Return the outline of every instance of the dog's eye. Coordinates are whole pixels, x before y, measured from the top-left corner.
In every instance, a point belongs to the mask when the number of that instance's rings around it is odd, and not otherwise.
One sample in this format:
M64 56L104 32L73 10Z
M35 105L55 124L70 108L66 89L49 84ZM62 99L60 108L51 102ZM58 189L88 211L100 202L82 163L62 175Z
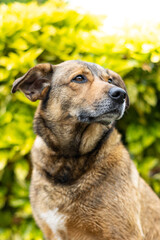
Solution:
M113 81L112 77L111 79L110 77L108 80L108 83L112 83Z
M71 80L73 82L79 83L83 83L87 82L87 78L83 75L78 75Z

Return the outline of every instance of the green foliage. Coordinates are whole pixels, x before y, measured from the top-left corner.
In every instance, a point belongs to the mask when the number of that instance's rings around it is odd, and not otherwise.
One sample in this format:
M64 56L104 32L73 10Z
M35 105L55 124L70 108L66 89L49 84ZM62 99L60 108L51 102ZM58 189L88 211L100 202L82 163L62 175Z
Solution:
M5 4L17 2L24 3L28 3L33 1L31 0L0 0L0 3L5 3ZM41 4L42 3L46 2L46 0L34 0Z
M0 4L0 10L1 14L0 21L0 111L0 207L0 240L43 240L42 235L40 231L36 226L32 218L31 208L29 203L30 159L30 152L35 136L32 129L32 122L37 103L32 103L24 97L22 93L18 92L14 95L10 94L12 84L15 79L25 73L28 69L41 62L49 62L54 64L71 59L80 59L97 63L118 72L125 80L130 98L130 108L127 112L122 120L118 122L117 126L122 133L126 145L139 170L140 173L151 186L157 194L160 194L160 115L159 107L160 101L160 55L159 38L158 34L159 30L158 26L154 26L154 31L146 30L139 26L133 27L132 30L124 29L123 35L106 36L99 31L101 19L97 17L86 14L80 14L73 10L70 10L64 1L53 0L40 5L34 2L28 4L16 3L8 5Z

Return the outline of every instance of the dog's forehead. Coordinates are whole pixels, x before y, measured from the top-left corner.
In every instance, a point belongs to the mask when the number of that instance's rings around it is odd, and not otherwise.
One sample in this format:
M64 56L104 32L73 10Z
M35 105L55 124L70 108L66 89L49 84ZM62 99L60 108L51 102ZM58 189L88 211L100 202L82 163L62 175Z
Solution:
M81 74L85 74L89 76L88 77L92 75L94 80L96 76L101 79L107 79L110 77L113 79L115 84L125 89L125 85L123 81L119 75L113 71L108 69L106 69L99 65L94 63L78 60L70 60L61 63L57 65L55 65L55 72L53 78L54 78L54 82L59 83L77 75Z
M70 74L77 71L78 70L83 72L83 71L87 72L91 72L92 74L97 75L104 73L106 73L106 70L104 68L97 64L83 61L77 60L69 60L71 61L66 61L58 65L57 66L57 70L59 71L63 71L63 73Z

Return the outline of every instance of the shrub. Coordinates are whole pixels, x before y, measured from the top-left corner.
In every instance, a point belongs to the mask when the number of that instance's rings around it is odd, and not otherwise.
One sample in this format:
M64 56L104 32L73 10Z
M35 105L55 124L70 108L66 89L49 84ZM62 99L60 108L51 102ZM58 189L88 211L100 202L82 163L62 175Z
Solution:
M80 59L97 63L118 72L125 80L130 97L131 106L123 119L118 122L117 126L122 133L124 141L141 174L148 182L157 194L160 194L160 146L160 114L159 110L160 98L160 49L158 45L158 26L154 27L154 31L144 31L140 26L132 28L132 31L124 30L123 35L116 35L112 36L102 34L99 29L102 18L86 14L80 14L73 10L69 9L64 1L53 0L40 5L34 2L26 4L15 3L8 5L0 4L0 11L2 15L0 23L0 102L1 106L0 111L0 134L1 138L0 145L0 210L0 240L32 240L42 240L42 235L33 221L28 197L29 193L30 169L30 157L29 153L35 137L32 128L32 122L34 113L37 103L32 103L24 97L22 93L18 92L14 95L10 94L12 84L15 79L25 73L28 69L41 62L48 62L55 64L71 59Z

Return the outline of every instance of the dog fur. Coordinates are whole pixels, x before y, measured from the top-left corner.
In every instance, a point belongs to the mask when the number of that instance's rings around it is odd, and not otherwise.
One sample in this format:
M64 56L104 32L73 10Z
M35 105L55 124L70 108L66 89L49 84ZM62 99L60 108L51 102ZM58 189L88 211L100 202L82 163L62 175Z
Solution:
M16 92L19 88L32 101L41 100L36 112L34 120L34 129L37 136L32 151L32 163L33 167L30 191L30 197L34 218L48 240L160 240L160 203L159 199L151 189L142 179L139 175L126 149L122 143L121 138L114 126L114 122L122 117L125 110L129 105L129 100L124 83L120 76L112 71L104 68L96 64L80 61L67 61L57 65L45 64L40 64L32 68L23 76L15 81L13 85L12 92Z

